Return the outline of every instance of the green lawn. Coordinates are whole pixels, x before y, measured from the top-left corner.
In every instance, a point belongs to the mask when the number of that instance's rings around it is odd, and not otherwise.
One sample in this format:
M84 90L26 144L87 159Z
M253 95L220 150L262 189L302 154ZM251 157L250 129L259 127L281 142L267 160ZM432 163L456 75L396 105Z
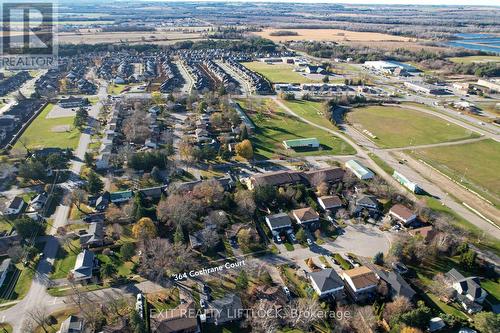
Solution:
M0 323L0 328L1 332L5 332L10 333L14 330L13 329L11 325L7 323Z
M500 62L500 56L490 56L482 55L480 56L474 56L458 57L448 58L448 61L449 60L456 63L463 63L467 64L475 62Z
M107 93L111 95L117 95L121 93L125 88L129 86L130 85L124 84L114 84L112 83L108 85L107 89Z
M67 117L46 119L47 114L52 110L54 104L48 104L40 114L29 126L18 141L13 148L23 150L24 148L20 141L24 141L29 148L37 148L52 147L76 149L80 136L79 130L73 127L73 122L74 116ZM62 126L70 126L70 131L59 131Z
M461 145L457 145L424 149L415 151L414 154L418 157L424 160L452 178L475 190L496 201L496 203L500 202L500 175L498 172L498 166L500 166L500 143L493 140L488 139L480 141Z
M16 264L12 270L7 274L5 281L3 285L0 289L0 303L4 303L15 300L19 300L25 297L29 290L34 275L34 271L32 269L24 267L22 264Z
M312 126L301 121L297 118L290 115L274 104L271 100L267 100L264 107L255 112L246 110L248 114L256 126L256 132L252 139L256 158L266 159L267 158L275 158L279 156L306 156L329 155L349 155L355 153L354 149L347 143L331 134L320 130ZM282 142L286 140L304 138L309 138L314 137L318 139L321 145L320 149L315 149L299 151L284 149Z
M461 127L447 122L431 115L402 107L374 106L355 109L347 114L347 119L360 130L367 130L377 137L373 141L379 146L383 148L391 148L447 142L476 137L479 135Z
M51 279L55 279L66 278L68 274L74 267L76 260L76 258L80 251L79 239L71 241L71 244L66 245L63 247L59 247L58 251L53 267L53 272L50 276Z
M313 101L293 100L288 101L283 101L283 103L293 111L293 112L302 117L321 126L334 130L336 129L323 110L322 103Z
M246 67L253 71L260 73L273 83L307 83L318 82L318 80L314 80L307 77L298 73L293 71L294 67L293 65L285 64L284 63L270 64L255 61L253 62L241 63Z

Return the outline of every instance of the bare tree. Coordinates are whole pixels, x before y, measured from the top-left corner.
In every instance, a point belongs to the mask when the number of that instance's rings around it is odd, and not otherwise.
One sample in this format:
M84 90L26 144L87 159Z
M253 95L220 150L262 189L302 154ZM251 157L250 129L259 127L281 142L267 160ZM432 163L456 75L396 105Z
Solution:
M390 319L395 317L412 309L413 307L410 301L405 297L401 296L398 296L394 298L393 302L387 303L384 310L384 314L383 315L386 320L390 320Z
M213 248L217 245L218 245L220 241L220 237L216 229L211 228L209 227L205 227L201 232L202 237L204 242L202 245L203 252Z
M247 216L248 217L252 217L255 212L256 206L252 192L247 190L238 190L235 194L235 200L237 203L239 212L243 215Z
M273 333L277 331L281 326L280 319L278 316L271 315L267 315L271 309L275 309L275 313L278 313L278 306L276 303L266 300L261 299L254 304L251 309L250 314L247 318L245 325L251 328L253 332L264 333Z
M312 325L322 320L322 309L319 303L316 299L310 298L299 298L291 302L289 306L291 311L288 311L289 316L288 314L285 318L286 324L290 327L298 328L303 330L308 331Z
M129 142L133 142L137 144L142 144L150 136L151 132L149 128L149 115L145 112L137 110L128 118L124 121L123 128L123 132L125 136Z
M35 324L34 326L36 326L41 329L46 333L48 333L50 328L49 317L49 315L45 307L37 307L35 308L31 308L31 309L27 311L27 315L31 322Z
M377 319L373 312L372 306L364 306L356 309L356 312L352 323L357 332L373 332L377 325Z
M157 207L157 215L160 220L171 227L173 227L179 224L187 229L191 229L196 220L197 214L199 207L196 206L190 195L176 194L171 194L165 199L160 201Z

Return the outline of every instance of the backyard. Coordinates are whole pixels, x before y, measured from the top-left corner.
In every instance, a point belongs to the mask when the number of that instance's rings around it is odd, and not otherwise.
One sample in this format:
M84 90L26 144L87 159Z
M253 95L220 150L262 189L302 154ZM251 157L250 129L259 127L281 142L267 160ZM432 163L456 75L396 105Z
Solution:
M447 142L477 137L477 134L456 125L448 123L440 118L417 111L401 107L375 106L358 108L348 113L347 117L348 121L361 131L367 130L373 134L377 138L371 138L380 148L393 148Z
M54 105L49 103L42 111L38 117L32 122L14 146L14 149L19 149L23 150L25 145L29 148L43 148L50 147L75 149L77 147L80 135L79 130L74 127L73 124L74 115L68 117L46 118L49 113L52 109Z

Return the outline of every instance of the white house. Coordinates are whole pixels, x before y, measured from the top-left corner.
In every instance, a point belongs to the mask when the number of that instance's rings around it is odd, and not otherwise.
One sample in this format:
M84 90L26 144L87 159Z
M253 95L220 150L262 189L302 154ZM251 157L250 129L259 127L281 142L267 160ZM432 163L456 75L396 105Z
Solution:
M24 208L25 204L24 200L20 197L16 196L11 202L4 212L5 215L15 215L19 214L22 210Z

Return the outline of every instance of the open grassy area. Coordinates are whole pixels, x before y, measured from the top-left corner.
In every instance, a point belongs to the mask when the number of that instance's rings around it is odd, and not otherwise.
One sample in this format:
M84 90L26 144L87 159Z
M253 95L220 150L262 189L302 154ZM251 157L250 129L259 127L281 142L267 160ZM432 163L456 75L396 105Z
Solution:
M402 107L374 106L355 109L347 114L347 119L361 131L367 130L377 137L372 139L377 145L383 148L390 148L439 143L477 137L477 134L461 127L447 122L436 117Z
M474 56L458 57L448 58L448 61L449 60L456 63L464 63L466 64L478 62L500 62L500 56L490 56L482 55L480 56Z
M293 71L294 67L293 65L286 64L282 63L270 64L254 61L256 62L243 63L244 66L252 70L261 74L273 83L304 83L319 82Z
M500 176L496 167L500 165L500 143L489 139L476 142L460 145L429 148L415 151L414 154L425 161L457 181L462 181L462 184L487 196L496 198L495 201L500 202Z
M55 279L66 278L68 273L73 269L75 264L77 255L80 251L79 240L77 239L72 241L64 246L59 248L53 267L53 272L50 276L51 279Z
M107 93L111 95L117 95L121 93L126 87L130 87L130 85L124 84L115 84L111 83L113 84L108 85L107 89Z
M327 128L334 130L336 129L325 113L321 102L310 101L298 100L291 100L287 101L283 101L283 103L298 115L314 123Z
M0 331L6 333L4 332L9 333L11 333L13 330L12 326L10 324L6 323L0 323Z
M75 149L78 144L80 133L73 125L74 116L57 118L46 119L47 114L52 110L54 104L48 104L40 114L29 126L15 145L13 149L18 149L23 150L24 148L20 141L22 141L30 148L37 148L54 147ZM64 131L60 130L65 126L68 127L69 131Z
M290 115L285 112L270 100L266 100L261 106L253 105L251 110L246 111L256 126L256 132L252 139L256 158L266 159L267 158L275 158L281 156L306 156L329 155L349 155L355 153L354 149L348 144L342 140L324 131L319 130L312 126L301 121L297 118ZM298 151L285 149L282 144L283 140L306 138L314 137L318 139L321 145L320 149L313 149ZM244 102L241 106L246 109Z

